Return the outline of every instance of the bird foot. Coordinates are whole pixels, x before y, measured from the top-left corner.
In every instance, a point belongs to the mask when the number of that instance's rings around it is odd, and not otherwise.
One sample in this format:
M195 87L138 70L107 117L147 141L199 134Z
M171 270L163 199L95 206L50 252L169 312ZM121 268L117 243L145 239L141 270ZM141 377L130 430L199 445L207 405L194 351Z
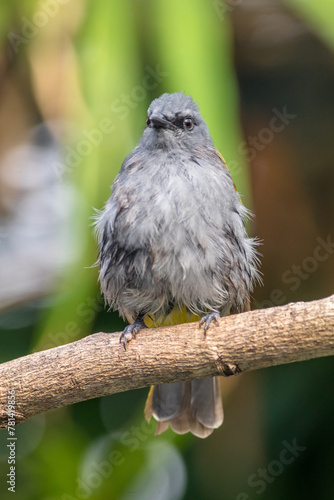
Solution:
M219 315L218 311L212 311L212 312L206 315L200 319L199 326L200 328L204 323L204 336L206 336L206 333L209 328L212 321L213 321L217 324L219 323L220 313Z
M125 328L120 336L119 342L123 344L125 351L126 349L127 343L131 341L132 339L136 338L136 334L143 328L147 328L145 324L142 316L138 316L134 322L130 325L129 325Z

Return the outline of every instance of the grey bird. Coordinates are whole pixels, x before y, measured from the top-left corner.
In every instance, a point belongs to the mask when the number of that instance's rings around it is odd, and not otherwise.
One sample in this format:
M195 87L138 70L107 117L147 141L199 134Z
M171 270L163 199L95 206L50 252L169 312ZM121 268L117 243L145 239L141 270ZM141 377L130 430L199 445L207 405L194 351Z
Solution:
M148 322L157 326L190 320L199 319L206 333L212 321L217 322L220 316L243 311L248 307L250 294L258 275L257 241L247 237L243 221L249 212L242 204L224 160L213 144L208 128L192 98L182 93L164 94L150 103L145 131L135 149L126 157L112 186L112 194L104 209L97 217L96 226L99 244L99 278L102 291L108 304L130 323L121 334L120 341L125 347ZM205 438L223 423L223 412L218 377L160 385L151 388L145 410L146 419L153 417L157 420L156 434L160 434L170 426L178 434L190 432L199 437Z

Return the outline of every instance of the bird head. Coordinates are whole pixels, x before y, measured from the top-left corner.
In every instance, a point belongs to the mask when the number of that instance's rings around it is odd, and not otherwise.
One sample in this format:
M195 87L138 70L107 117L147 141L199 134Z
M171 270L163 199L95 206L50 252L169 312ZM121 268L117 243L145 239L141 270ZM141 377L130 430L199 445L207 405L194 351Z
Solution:
M153 101L149 107L145 130L139 144L141 146L148 149L173 149L177 148L186 149L191 149L195 147L213 145L208 128L200 113L197 105L190 96L184 95L184 92L169 94L165 93Z

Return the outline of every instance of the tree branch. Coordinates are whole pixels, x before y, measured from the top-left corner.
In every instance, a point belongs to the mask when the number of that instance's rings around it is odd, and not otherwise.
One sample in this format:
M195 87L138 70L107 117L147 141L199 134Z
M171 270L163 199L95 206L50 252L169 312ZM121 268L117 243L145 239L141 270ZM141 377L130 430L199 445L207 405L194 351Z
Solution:
M218 326L212 325L205 338L202 329L195 323L141 330L136 339L129 344L126 352L119 342L119 333L96 333L73 343L28 355L0 365L0 428L8 426L8 391L15 391L15 417L16 425L39 413L93 398L156 384L220 375L225 376L266 367L326 356L334 354L334 296L320 300L306 303L301 302L273 308L253 311L222 318Z

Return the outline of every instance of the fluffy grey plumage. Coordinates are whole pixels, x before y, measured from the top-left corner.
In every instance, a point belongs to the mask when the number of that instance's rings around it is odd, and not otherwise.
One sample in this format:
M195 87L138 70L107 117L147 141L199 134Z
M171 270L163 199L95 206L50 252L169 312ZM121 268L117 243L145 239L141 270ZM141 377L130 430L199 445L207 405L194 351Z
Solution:
M160 317L170 311L171 305L185 305L191 312L202 314L216 309L223 315L233 309L241 311L251 290L254 279L257 275L254 241L246 237L243 219L247 212L240 200L230 176L212 143L208 129L192 99L182 93L165 94L152 102L147 116L165 117L171 122L169 127L148 126L135 149L126 158L112 187L113 193L97 222L100 250L100 279L102 290L109 304L120 312L129 321L133 321L140 312ZM193 130L187 131L182 126L184 117L192 117L195 124Z
M207 126L192 98L181 93L163 95L151 103L148 112L147 126L137 146L125 159L112 187L112 195L97 220L101 288L108 303L130 322L149 314L158 324L173 308L186 306L189 312L202 316L216 310L222 315L243 310L257 276L257 260L254 240L248 238L242 220L248 214L240 200L224 161L213 145Z

